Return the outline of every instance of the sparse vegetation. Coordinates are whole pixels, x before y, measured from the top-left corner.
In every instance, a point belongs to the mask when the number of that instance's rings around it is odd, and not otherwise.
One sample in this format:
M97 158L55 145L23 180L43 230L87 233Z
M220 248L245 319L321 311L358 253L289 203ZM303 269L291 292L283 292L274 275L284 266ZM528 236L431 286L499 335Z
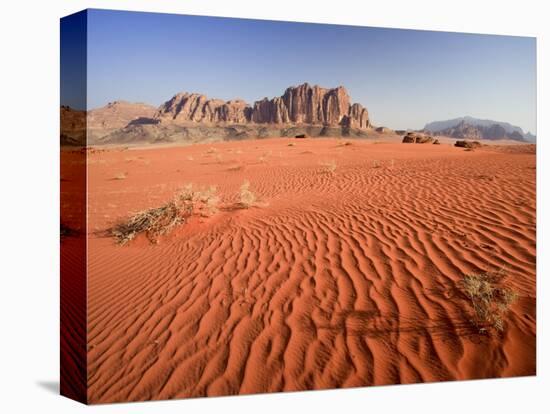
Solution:
M227 167L227 171L234 172L240 171L244 169L244 166L242 165L235 165L228 168Z
M324 170L325 172L330 174L334 174L337 167L337 164L335 160L329 160L331 161L326 161L320 162L320 165L324 167Z
M295 146L295 143L290 143L286 146L292 147Z
M500 269L499 271L471 274L466 275L461 282L461 286L464 292L471 302L475 313L475 318L474 322L480 327L480 331L485 331L488 327L492 327L499 331L504 331L504 320L509 308L512 303L516 301L518 296L516 292L509 288L501 285L506 276L506 269Z
M127 174L124 172L120 172L122 173L119 173L112 178L115 180L123 180L127 178Z
M257 198L255 194L250 190L250 182L246 179L242 185L241 185L239 193L240 206L243 208L249 208L255 204L257 200Z
M119 244L123 245L131 241L138 235L144 233L151 243L156 243L159 236L164 235L173 230L176 226L185 222L193 215L209 216L217 212L217 207L219 202L219 198L216 194L216 188L212 186L206 189L202 189L194 190L192 184L189 184L171 200L165 204L159 207L146 210L139 212L123 222L119 223L109 230L110 235L114 237Z

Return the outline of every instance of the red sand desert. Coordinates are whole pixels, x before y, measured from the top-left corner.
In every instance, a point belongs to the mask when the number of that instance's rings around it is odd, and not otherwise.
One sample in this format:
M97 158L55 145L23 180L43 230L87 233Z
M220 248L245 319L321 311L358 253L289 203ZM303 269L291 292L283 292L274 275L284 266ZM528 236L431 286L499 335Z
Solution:
M191 145L186 147L104 148L88 154L88 261L88 396L91 403L224 395L530 375L536 370L535 260L536 244L535 150L533 145L487 146L471 152L448 144L422 145L366 140L278 138ZM142 210L163 205L188 183L198 187L216 186L220 210L209 217L195 217L152 244L143 234L121 247L105 230ZM472 322L474 309L459 285L465 275L506 268L506 285L519 295L506 314L504 330L483 329ZM247 180L258 201L249 208L238 208L239 187ZM70 182L70 168L63 179Z

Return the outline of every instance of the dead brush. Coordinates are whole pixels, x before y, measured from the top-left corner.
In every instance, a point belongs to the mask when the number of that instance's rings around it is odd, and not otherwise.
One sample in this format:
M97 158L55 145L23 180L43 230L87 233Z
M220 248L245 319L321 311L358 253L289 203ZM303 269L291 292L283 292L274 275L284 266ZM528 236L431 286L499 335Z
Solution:
M511 304L517 300L518 294L510 288L501 285L507 274L505 268L500 270L491 272L479 273L465 275L460 285L464 293L470 300L474 310L474 323L479 327L481 332L486 331L488 327L492 327L501 332L504 330L505 325L504 320Z
M127 178L127 173L123 172L116 174L113 178L113 180L123 180Z
M151 243L157 243L160 236L167 234L172 231L175 227L186 222L191 216L196 215L206 217L215 214L218 210L219 197L216 194L216 188L212 186L206 189L202 189L194 190L192 185L188 185L171 200L162 206L142 211L135 214L125 221L118 223L107 232L114 237L118 244L123 245L129 242L140 234L145 234L148 239Z
M323 171L331 175L335 173L337 166L337 164L335 160L329 160L331 161L327 161L319 162L319 166L320 165L323 167Z
M246 179L241 186L239 192L239 204L241 208L249 208L255 205L257 200L256 196L250 189L250 182Z

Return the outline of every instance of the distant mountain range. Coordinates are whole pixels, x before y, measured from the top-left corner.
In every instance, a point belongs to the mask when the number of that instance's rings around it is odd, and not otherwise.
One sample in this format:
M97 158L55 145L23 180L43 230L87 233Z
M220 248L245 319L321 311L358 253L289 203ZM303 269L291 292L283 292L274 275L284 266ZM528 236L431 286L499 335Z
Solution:
M94 144L183 142L195 142L209 140L221 140L304 135L311 136L366 136L366 131L372 129L367 109L358 103L353 103L344 87L326 88L305 83L298 86L288 87L281 96L261 99L251 105L239 99L227 101L209 98L202 94L183 92L175 95L157 108L144 104L115 101L103 107L84 112L74 111L66 107L62 107L62 114L68 121L62 123L62 143L70 145ZM81 133L84 124L86 134ZM82 118L76 123L73 118Z
M448 120L432 122L425 125L424 131L434 134L449 136L455 138L462 138L485 139L491 140L506 139L521 141L536 142L536 137L529 132L525 133L520 127L505 122L474 118L468 116Z
M318 136L345 136L366 137L375 131L379 133L394 133L383 127L375 128L372 124L367 109L358 103L353 103L344 86L326 88L305 83L298 86L288 87L281 96L260 99L251 105L239 99L227 101L209 98L202 94L182 92L175 95L157 108L146 104L121 101L112 102L103 107L84 112L61 106L61 145L67 145L196 142L273 137ZM524 142L534 142L536 137L509 123L465 117L450 120L427 123L423 132L457 138L485 139L490 140L509 139Z

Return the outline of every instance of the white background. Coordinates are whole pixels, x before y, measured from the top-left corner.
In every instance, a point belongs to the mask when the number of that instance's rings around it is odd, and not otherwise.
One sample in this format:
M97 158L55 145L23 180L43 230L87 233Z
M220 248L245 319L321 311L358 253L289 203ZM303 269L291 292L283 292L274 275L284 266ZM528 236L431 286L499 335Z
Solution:
M270 1L200 0L125 1L105 0L26 1L2 1L0 17L0 184L0 411L6 413L123 412L152 413L185 412L218 413L228 411L274 413L308 412L347 413L353 412L490 413L525 413L550 412L550 401L548 321L548 283L544 281L549 263L549 254L544 231L548 223L549 196L544 181L548 177L549 101L549 12L544 8L546 1L473 1L469 0L359 1L338 0L326 1L274 0ZM440 30L538 36L538 43L538 285L538 377L368 388L345 390L97 406L89 408L57 395L59 360L58 202L59 196L58 140L59 94L59 17L87 7L109 8L194 14Z

